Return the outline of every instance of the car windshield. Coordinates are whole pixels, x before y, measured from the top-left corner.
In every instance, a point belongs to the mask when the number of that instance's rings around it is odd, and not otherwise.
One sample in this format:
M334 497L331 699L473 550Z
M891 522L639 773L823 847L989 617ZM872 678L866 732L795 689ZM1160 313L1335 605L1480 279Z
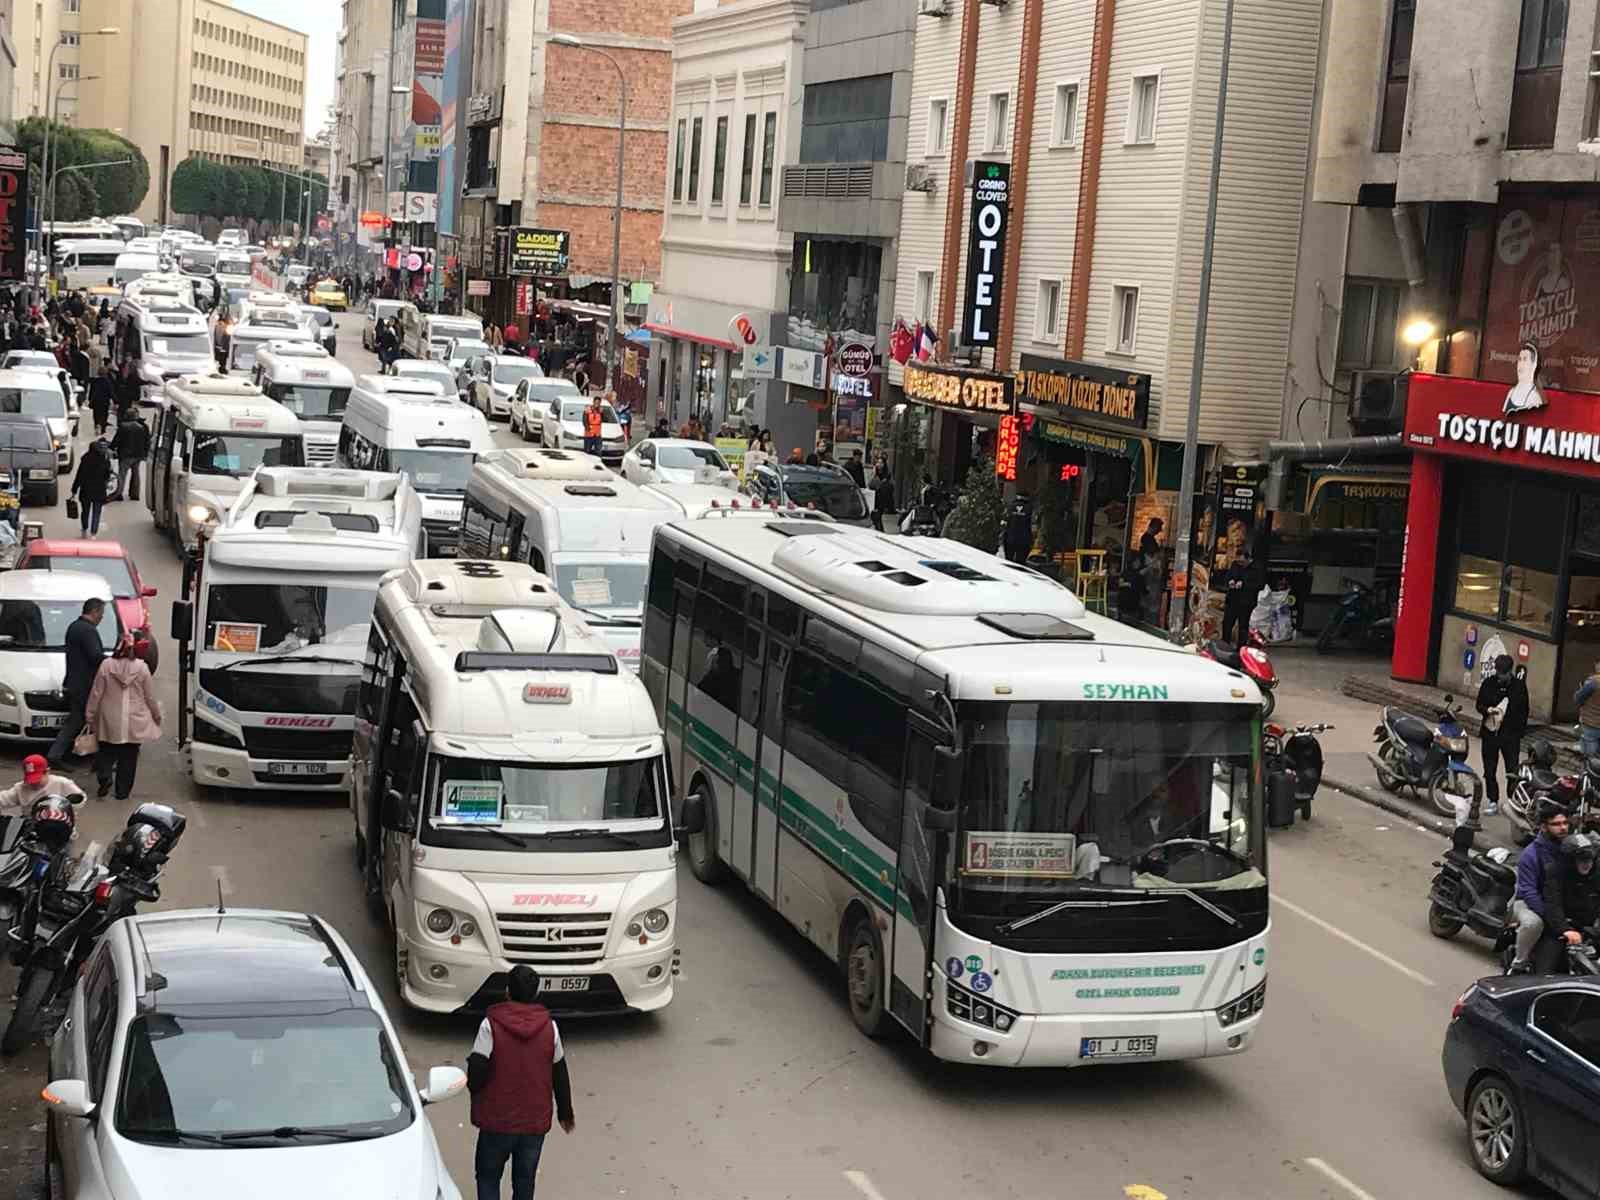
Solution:
M539 378L544 374L538 363L530 359L502 358L496 360L493 370L494 382L512 385L525 378Z
M866 515L865 505L860 491L849 478L834 480L786 479L783 484L785 498L803 506L809 505L837 519L859 519Z
M66 417L65 399L59 388L25 388L7 387L0 389L0 414L18 414L42 417Z
M590 408L590 402L579 398L562 402L561 419L566 422L582 423L584 409ZM601 403L602 423L617 424L618 419L614 409L609 403Z
M360 645L365 641L376 597L376 579L368 585L334 587L297 583L265 584L241 583L212 585L207 592L205 649L248 654L282 654L324 642Z
M135 1017L127 1030L123 1084L117 1097L116 1128L123 1137L138 1141L183 1144L184 1134L195 1137L196 1149L221 1144L304 1144L315 1140L320 1129L331 1140L385 1136L406 1129L416 1117L402 1064L377 1014L370 1009L336 1009L309 1013L251 1016L151 1012Z
M962 704L963 742L970 747L962 789L962 839L955 867L960 888L1045 895L1096 886L1222 888L1264 885L1259 863L1257 722L1244 706L1155 703L985 702ZM1153 694L1166 688L1139 684Z
M686 469L691 470L706 466L714 467L720 470L728 470L727 464L718 451L709 446L668 446L657 446L657 460L660 467L668 469Z
M197 433L191 459L191 469L195 474L232 476L238 478L249 476L260 466L294 466L300 463L299 438L295 436Z
M144 339L144 349L146 353L157 355L174 355L179 354L210 355L212 351L210 340L206 334L194 333L190 334L167 334L159 336L146 335Z
M648 562L618 559L573 559L565 555L555 555L552 560L554 580L561 595L575 607L588 610L621 609L636 613L642 611L648 572Z
M268 384L266 391L269 396L298 416L304 418L340 418L347 407L351 389L323 385L287 384Z
M23 450L49 451L53 449L52 440L47 429L42 423L22 421L0 421L0 450L16 449Z
M49 651L64 651L67 627L82 613L83 599L48 600L47 599L0 599L0 650ZM113 606L109 605L97 628L103 646L108 652L114 649L120 636Z
M482 341L458 340L451 345L450 354L452 361L460 361L466 358L490 353L492 348Z
M387 452L389 460L385 470L407 472L416 491L431 493L464 493L475 456L470 451L437 449L398 450L392 449Z
M55 569L95 574L107 582L114 597L131 597L137 593L125 558L101 556L36 555L28 557L23 564L28 569Z

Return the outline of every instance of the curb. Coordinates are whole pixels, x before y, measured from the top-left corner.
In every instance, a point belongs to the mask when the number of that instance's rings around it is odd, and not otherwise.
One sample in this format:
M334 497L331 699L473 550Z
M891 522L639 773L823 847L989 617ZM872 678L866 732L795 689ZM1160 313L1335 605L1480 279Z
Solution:
M1380 789L1336 779L1323 775L1321 785L1371 805L1396 816L1429 829L1448 840L1454 833L1455 825L1453 821L1422 809ZM1480 843L1503 847L1515 853L1518 848L1502 837L1485 830L1480 833Z

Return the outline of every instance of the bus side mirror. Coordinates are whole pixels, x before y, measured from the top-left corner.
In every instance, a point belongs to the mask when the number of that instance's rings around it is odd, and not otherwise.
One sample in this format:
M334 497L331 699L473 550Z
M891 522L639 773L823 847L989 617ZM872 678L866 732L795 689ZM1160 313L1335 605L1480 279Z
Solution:
M193 632L193 603L184 599L172 602L170 636L176 641L186 643L192 640Z
M385 791L382 812L382 823L385 828L399 832L410 832L409 814L405 799L398 789L390 788Z
M685 797L680 810L680 822L678 833L691 836L703 834L706 824L705 797L702 792L696 791Z
M922 814L922 824L925 830L932 832L954 832L957 824L955 808L937 808L930 805L924 808Z

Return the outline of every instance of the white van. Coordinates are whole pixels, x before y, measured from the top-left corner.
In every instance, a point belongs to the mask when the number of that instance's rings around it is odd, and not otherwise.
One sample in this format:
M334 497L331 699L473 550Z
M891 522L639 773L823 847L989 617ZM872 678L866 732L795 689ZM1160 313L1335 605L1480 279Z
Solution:
M390 376L361 375L345 409L339 441L339 464L362 469L406 472L422 498L424 520L431 554L453 554L460 535L463 495L476 456L494 449L490 428L482 414L441 393L439 386L431 381Z
M207 372L213 365L210 334L205 318L193 308L166 300L140 297L124 300L117 310L112 361L119 367L125 363L133 363L140 385L140 401L145 404L160 404L166 382L183 376Z
M459 552L466 557L500 559L524 563L550 575L565 600L582 611L604 640L631 669L638 670L641 626L653 528L681 515L667 500L613 475L598 458L576 452L539 449L507 449L484 455L473 469L467 485Z
M165 403L154 431L147 499L156 527L169 532L181 554L194 552L199 530L214 528L259 466L304 466L303 436L299 419L246 380L211 374L182 377L165 385Z
M252 370L257 352L271 342L292 342L318 345L317 340L311 332L298 322L289 310L254 312L244 321L235 325L231 332L227 362L228 372L248 372Z
M475 1011L503 995L506 975L517 964L533 965L541 976L542 1003L557 1012L656 1011L673 1000L677 913L675 852L664 741L647 693L542 576L523 564L417 560L380 586L357 705L351 769L352 823L370 900L392 916L398 989L406 1005L437 1012Z
M713 518L751 517L786 520L808 520L832 523L834 518L819 510L799 508L791 502L786 509L780 509L776 501L762 502L717 484L663 483L640 484L642 490L665 500L676 508L680 517L691 520Z
M243 229L235 227L222 230L218 237L217 242L218 248L234 248L243 247L247 241L246 233Z
M423 313L413 308L402 311L402 353L415 358L428 359L444 359L450 342L459 339L473 339L481 341L483 337L482 321L474 315L451 316Z
M124 287L146 275L161 272L161 259L155 253L131 252L123 252L115 260L111 277L115 286Z
M315 342L274 340L256 353L252 379L265 395L283 405L301 419L305 442L305 458L308 466L332 466L336 461L342 421L355 381L351 371Z
M20 415L41 418L48 425L55 451L58 471L65 472L72 470L76 462L76 452L73 434L73 419L69 413L67 402L55 375L35 369L0 369L0 415Z
M254 287L253 268L253 261L248 254L241 253L238 249L226 248L219 246L214 273L220 287L226 289L231 287L250 288Z
M124 286L123 293L125 299L143 299L164 298L193 307L198 311L198 296L195 279L180 273L166 272L154 272L142 276Z
M62 278L65 289L72 290L102 285L113 278L118 259L125 253L125 243L119 238L107 238L102 240L78 239L63 242L57 249L57 274Z

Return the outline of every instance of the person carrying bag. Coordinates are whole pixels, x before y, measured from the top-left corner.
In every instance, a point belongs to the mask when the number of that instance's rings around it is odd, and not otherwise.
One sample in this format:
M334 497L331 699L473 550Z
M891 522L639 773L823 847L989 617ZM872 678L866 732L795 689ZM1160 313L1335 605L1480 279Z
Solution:
M87 703L85 735L97 739L95 768L99 784L96 798L103 799L115 789L115 799L128 800L135 780L141 744L160 740L162 713L147 663L137 654L132 638L123 638L112 657L101 662Z

